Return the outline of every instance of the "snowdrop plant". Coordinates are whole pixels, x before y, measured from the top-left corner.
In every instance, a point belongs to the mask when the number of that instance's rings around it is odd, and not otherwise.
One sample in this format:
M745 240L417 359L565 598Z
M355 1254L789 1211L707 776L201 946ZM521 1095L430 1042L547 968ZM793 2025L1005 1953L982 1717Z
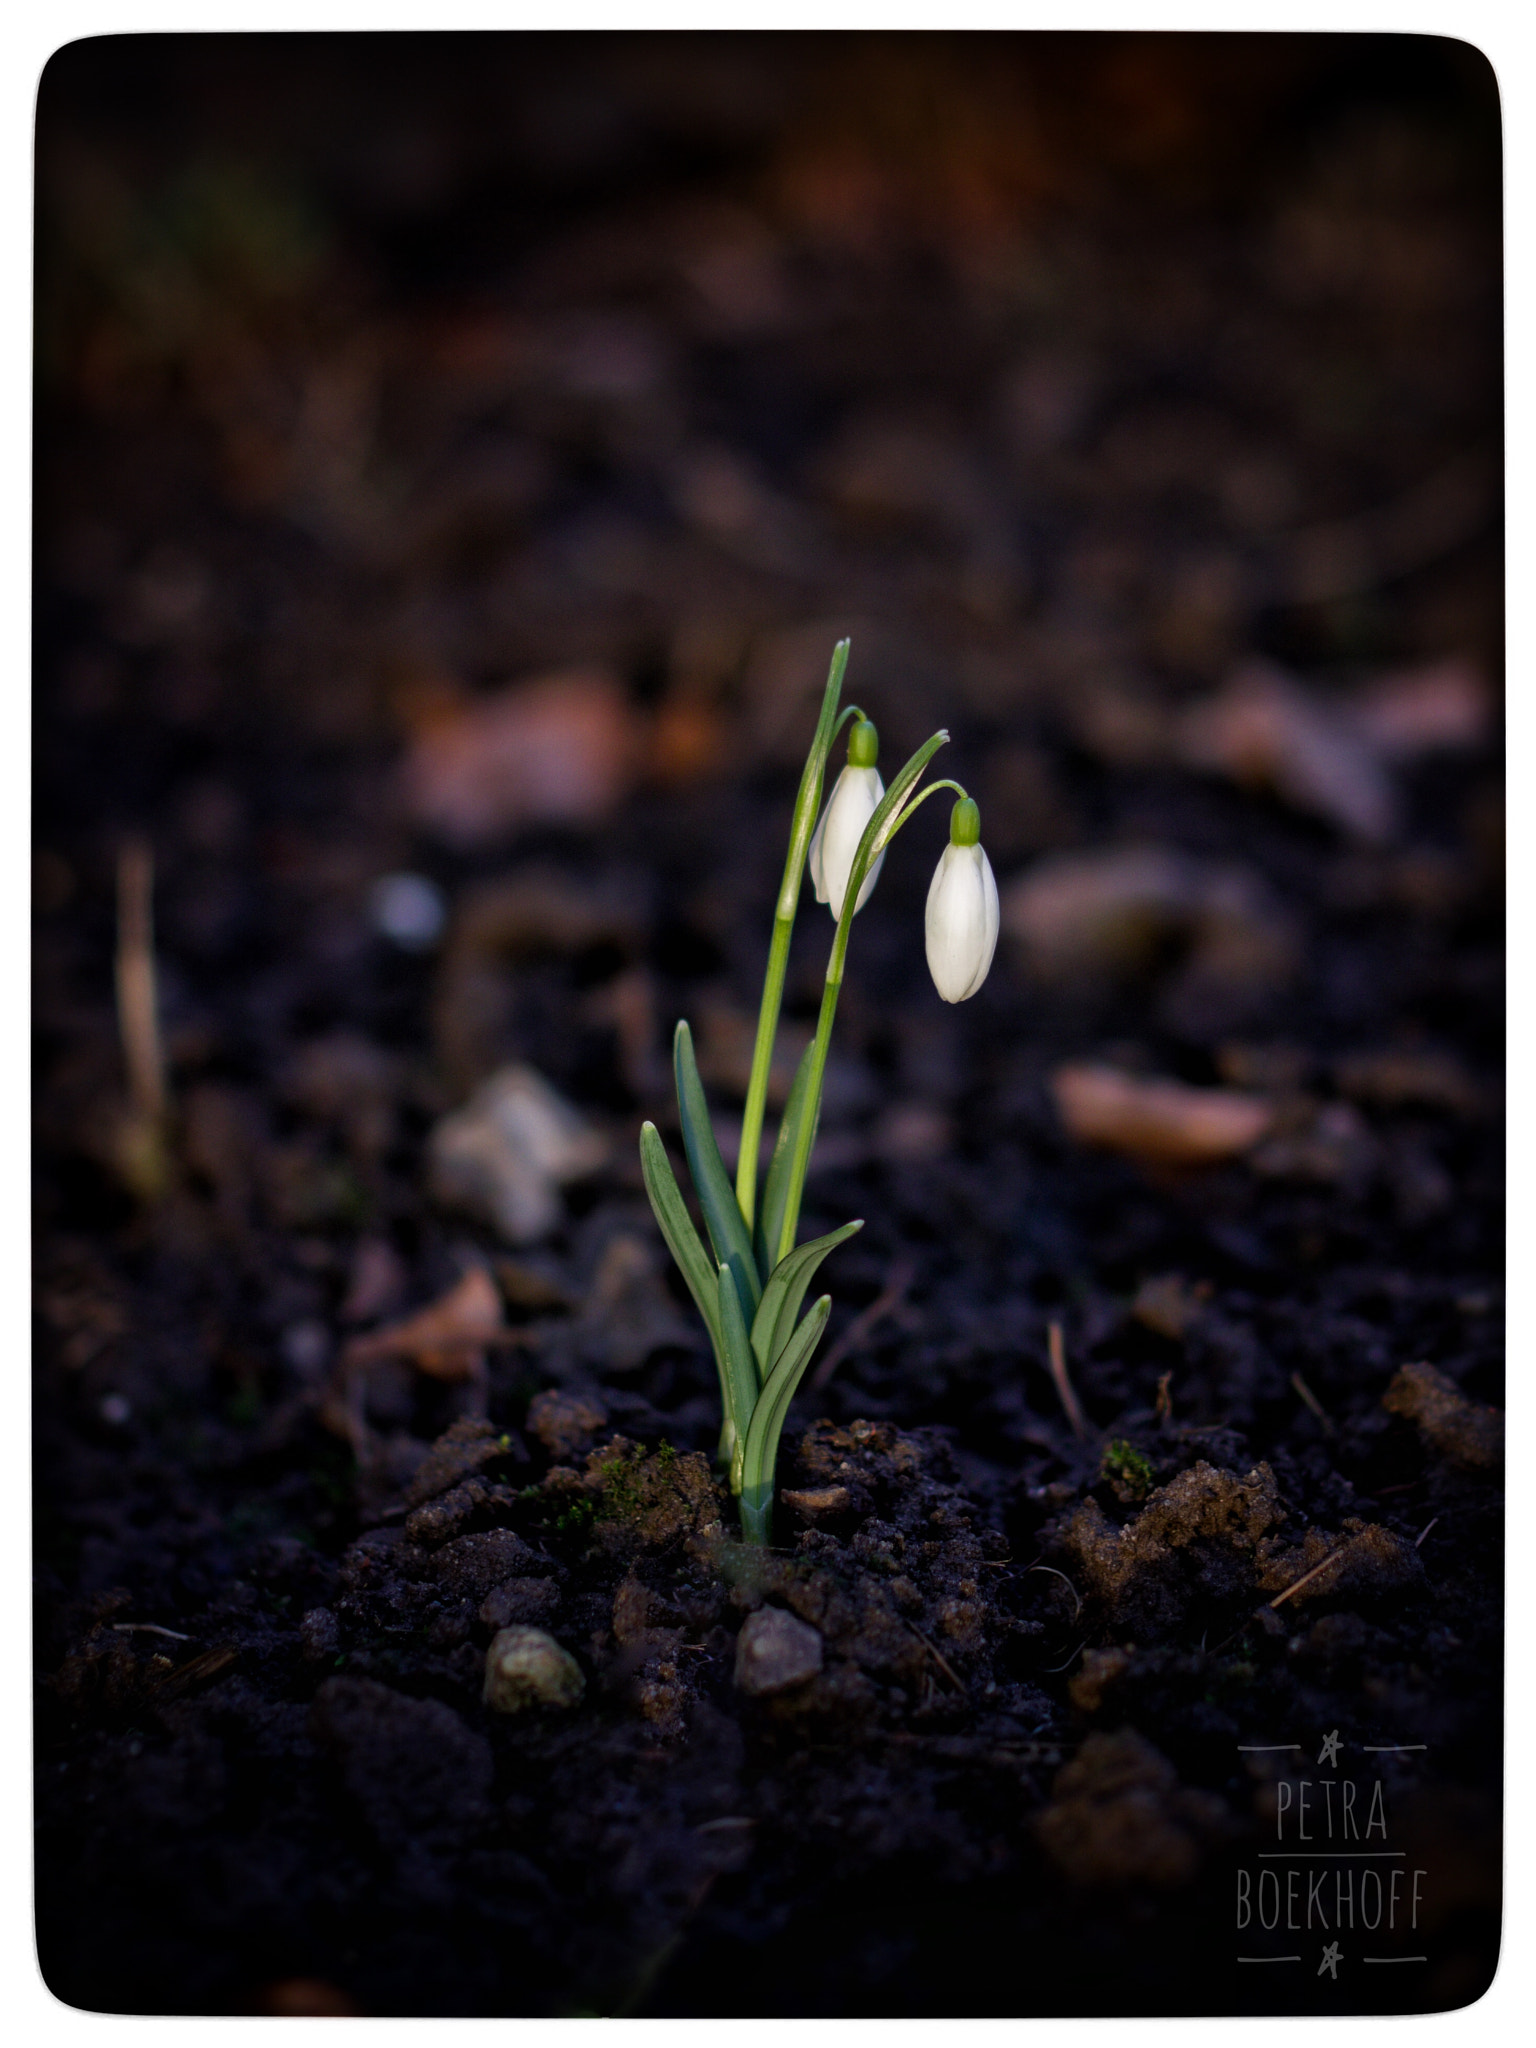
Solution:
M768 955L734 1187L714 1137L687 1022L678 1022L674 1038L674 1073L685 1156L706 1231L700 1237L654 1123L643 1124L640 1145L644 1181L658 1223L706 1325L719 1374L723 1413L719 1450L749 1543L770 1542L776 1453L788 1408L826 1326L832 1298L825 1294L803 1309L811 1282L826 1255L863 1227L860 1219L804 1244L796 1243L803 1191L819 1122L827 1057L853 920L872 892L891 841L925 801L942 788L955 792L949 839L929 889L925 918L926 956L940 997L954 1003L974 995L990 969L998 933L998 891L980 841L979 811L960 784L944 779L918 786L948 732L940 730L919 747L886 788L878 774L878 732L857 706L838 709L850 644L837 645L797 796ZM807 863L818 902L827 904L835 923L816 1032L799 1065L780 1122L766 1175L759 1189L759 1153L791 939ZM821 792L836 735L852 719L846 762L823 809Z

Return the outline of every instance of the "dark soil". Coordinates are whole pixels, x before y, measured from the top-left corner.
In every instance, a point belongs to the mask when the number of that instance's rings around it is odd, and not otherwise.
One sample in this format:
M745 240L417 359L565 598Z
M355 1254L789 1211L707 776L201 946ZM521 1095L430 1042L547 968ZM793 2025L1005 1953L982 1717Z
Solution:
M1465 2005L1491 1981L1501 1923L1502 813L1496 727L1388 760L1386 817L1211 773L1165 739L1247 659L1279 662L1325 705L1430 662L1500 685L1498 115L1490 72L1468 47L1409 38L111 39L67 48L44 78L40 115L39 658L36 706L38 1935L46 1981L69 2004L129 2013L832 2015L1424 2011ZM867 1219L825 1267L834 1320L786 1431L774 1549L745 1550L709 1460L719 1423L712 1363L648 1215L635 1149L642 1116L676 1137L665 1048L676 1016L693 1020L721 1125L736 1112L793 787L834 638L893 765L942 722L1003 888L1058 853L1152 844L1242 872L1241 946L1212 971L1204 912L1052 974L1008 935L982 993L950 1011L923 972L921 921L939 807L898 841L855 932L804 1235ZM413 812L400 760L505 681L584 665L616 678L617 781L563 821L540 789L485 830ZM602 1146L524 1243L434 1195L429 1132L507 1062L527 1062L575 1104ZM1355 1921L1288 1936L1240 1921L1244 1887L1281 1870L1302 1781L1382 1789L1386 1864L1422 1873L1416 1926L1370 1928L1359 1860ZM1265 1145L1204 1168L1149 1164L1073 1142L1049 1080L1070 1059L1259 1095L1273 1118ZM149 845L169 1107L162 1122L126 1088L112 965L133 845ZM577 1661L582 1698L506 1714L483 1700L488 1645L507 1627L543 1629ZM413 951L379 929L371 888L401 870L433 880L451 912L443 939ZM488 1344L385 1335L478 1269L496 1325ZM808 1024L832 927L806 908L785 1014ZM1075 1432L1049 1366L1052 1323L1083 1418Z

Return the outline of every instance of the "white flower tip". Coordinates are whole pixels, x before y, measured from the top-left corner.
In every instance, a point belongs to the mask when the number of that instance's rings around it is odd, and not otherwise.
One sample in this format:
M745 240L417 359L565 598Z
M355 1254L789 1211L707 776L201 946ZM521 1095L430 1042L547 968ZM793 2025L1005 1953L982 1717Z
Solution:
M980 845L956 846L952 843L944 849L931 883L925 913L926 955L937 992L944 1001L955 1003L969 999L985 981L994 957L1000 925L998 893L989 860Z

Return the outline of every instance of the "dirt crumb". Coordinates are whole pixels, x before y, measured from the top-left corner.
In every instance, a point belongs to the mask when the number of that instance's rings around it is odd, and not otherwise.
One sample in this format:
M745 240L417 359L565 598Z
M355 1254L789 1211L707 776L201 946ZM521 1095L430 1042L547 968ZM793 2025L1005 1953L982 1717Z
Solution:
M588 1450L594 1434L608 1423L608 1412L595 1397L548 1388L534 1397L528 1409L527 1428L553 1458L563 1462Z
M597 1496L596 1539L608 1549L622 1549L636 1543L645 1548L663 1549L688 1536L703 1537L720 1529L721 1501L708 1461L698 1453L677 1453L669 1443L649 1452L621 1437L590 1454L586 1462L584 1486Z
M466 1417L455 1421L432 1445L405 1492L404 1501L409 1508L420 1507L509 1452L512 1441L484 1418Z
M1504 1416L1500 1411L1470 1402L1446 1376L1424 1362L1401 1367L1383 1397L1383 1405L1389 1412L1414 1422L1425 1442L1455 1466L1468 1471L1497 1470L1504 1460Z
M1272 1598L1288 1594L1287 1605L1341 1593L1354 1595L1399 1593L1424 1584L1423 1566L1413 1545L1387 1528L1354 1517L1346 1518L1337 1537L1318 1527L1309 1528L1299 1546L1288 1546L1271 1539L1259 1542L1259 1590Z
M492 1753L484 1737L471 1730L450 1707L437 1700L410 1698L372 1679L335 1676L325 1681L316 1693L310 1722L318 1741L336 1757L345 1788L384 1847L401 1852L430 1845L437 1837L456 1836L479 1823L486 1810L493 1777Z
M1103 1706L1106 1694L1113 1690L1132 1668L1132 1653L1125 1647L1111 1646L1085 1649L1078 1670L1069 1681L1068 1693L1075 1707L1085 1714L1096 1714Z
M1252 1582L1255 1547L1261 1537L1280 1522L1284 1511L1273 1471L1263 1462L1243 1477L1200 1461L1149 1496L1144 1510L1121 1528L1115 1528L1095 1499L1084 1501L1065 1523L1060 1545L1073 1561L1085 1591L1117 1618L1145 1632L1175 1622L1197 1589L1236 1595Z
M1133 1729L1124 1728L1112 1734L1092 1733L1076 1756L1057 1773L1051 1802L1037 1820L1037 1835L1048 1856L1071 1881L1082 1886L1117 1886L1138 1883L1169 1889L1188 1883L1198 1872L1206 1845L1224 1833L1229 1816L1217 1796L1181 1786L1173 1764Z

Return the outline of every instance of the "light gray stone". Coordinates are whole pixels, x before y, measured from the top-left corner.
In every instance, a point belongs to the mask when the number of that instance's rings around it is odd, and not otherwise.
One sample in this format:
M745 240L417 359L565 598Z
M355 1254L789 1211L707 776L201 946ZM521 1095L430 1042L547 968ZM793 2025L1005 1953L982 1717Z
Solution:
M823 1667L823 1642L819 1631L782 1609L764 1607L748 1617L737 1638L734 1678L737 1688L748 1695L759 1696L779 1692L815 1676Z
M568 1708L578 1704L585 1691L585 1679L575 1659L546 1630L520 1624L500 1630L487 1650L484 1701L493 1711L512 1715L536 1707Z

